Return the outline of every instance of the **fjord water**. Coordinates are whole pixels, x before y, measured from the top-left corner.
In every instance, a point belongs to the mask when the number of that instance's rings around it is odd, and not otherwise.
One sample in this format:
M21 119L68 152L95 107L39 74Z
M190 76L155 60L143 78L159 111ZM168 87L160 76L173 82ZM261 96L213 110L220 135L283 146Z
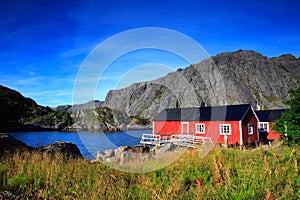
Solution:
M95 158L98 151L104 151L107 149L114 149L120 146L129 146L138 145L143 134L152 132L152 130L132 130L128 131L122 131L105 133L101 132L47 132L18 132L10 133L10 135L32 147L40 147L45 145L54 143L58 141L67 142L71 142L77 145L81 152L84 157L90 160Z

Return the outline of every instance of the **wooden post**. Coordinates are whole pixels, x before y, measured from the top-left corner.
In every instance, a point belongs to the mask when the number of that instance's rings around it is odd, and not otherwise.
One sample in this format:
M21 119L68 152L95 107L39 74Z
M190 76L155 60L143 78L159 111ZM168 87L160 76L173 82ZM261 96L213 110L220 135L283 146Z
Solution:
M224 138L224 142L225 148L228 148L228 137L227 133L225 133Z

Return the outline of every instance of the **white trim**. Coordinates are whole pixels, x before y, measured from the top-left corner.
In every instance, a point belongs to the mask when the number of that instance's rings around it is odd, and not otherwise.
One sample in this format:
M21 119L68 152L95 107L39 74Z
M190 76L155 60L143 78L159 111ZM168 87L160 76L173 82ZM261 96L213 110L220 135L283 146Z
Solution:
M262 124L266 124L267 126L267 130L265 131L269 132L269 122L258 122L258 131L260 128L261 123ZM264 126L263 125L263 127L264 127Z
M184 134L183 129L183 127L186 123L187 127L187 134L189 134L189 122L181 122L181 133Z
M250 109L251 109L258 122L259 122L259 118L257 117L256 113L251 105L250 104ZM249 110L249 108L244 114L242 118L240 119L243 120L244 118L247 114Z
M153 131L152 132L154 136L155 134L155 121L152 122L152 127Z
M231 124L220 124L219 127L219 131L220 135L227 135L225 134L230 135L232 134L232 131ZM229 133L222 133L222 128L221 127L223 126L229 126Z
M248 125L247 129L248 127L248 135L253 135L254 133L254 125L252 124L248 124ZM249 132L250 131L251 129L251 132Z
M240 145L243 145L243 140L242 127L242 122L240 119L239 123L240 137Z
M197 123L196 125L195 123L195 132L201 134L205 134L205 124L201 123ZM198 131L197 126L199 125L203 125L203 131L201 132L202 131Z

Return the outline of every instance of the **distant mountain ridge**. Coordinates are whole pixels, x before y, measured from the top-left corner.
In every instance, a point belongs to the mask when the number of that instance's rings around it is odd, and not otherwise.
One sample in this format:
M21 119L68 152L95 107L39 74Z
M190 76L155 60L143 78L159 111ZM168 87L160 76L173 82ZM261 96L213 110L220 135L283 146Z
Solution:
M164 108L199 106L202 101L210 105L238 104L245 103L250 103L254 106L258 106L265 109L284 108L287 106L282 102L289 98L288 89L299 87L300 79L300 59L290 54L286 54L278 57L269 58L251 50L238 50L240 51L219 54L209 59L204 60L197 64L194 64L184 69L179 69L175 72L170 73L164 77L151 81L133 84L126 88L109 91L103 105L110 108L124 110L129 116L134 115L139 115L151 119ZM219 88L224 84L224 88Z

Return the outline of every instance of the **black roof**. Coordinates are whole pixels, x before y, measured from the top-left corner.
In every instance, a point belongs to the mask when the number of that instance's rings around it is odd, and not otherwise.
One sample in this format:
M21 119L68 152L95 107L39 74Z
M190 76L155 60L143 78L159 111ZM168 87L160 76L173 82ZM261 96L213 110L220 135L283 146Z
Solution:
M203 107L181 108L174 108L166 109L160 112L154 119L154 121L238 121L242 120L247 113L250 108L251 110L251 105L249 104L242 104L240 105L215 106L211 107Z
M286 111L285 109L280 109L276 110L263 110L255 111L257 116L259 120L259 121L264 122L272 122L280 118L281 118L282 114L282 113Z

